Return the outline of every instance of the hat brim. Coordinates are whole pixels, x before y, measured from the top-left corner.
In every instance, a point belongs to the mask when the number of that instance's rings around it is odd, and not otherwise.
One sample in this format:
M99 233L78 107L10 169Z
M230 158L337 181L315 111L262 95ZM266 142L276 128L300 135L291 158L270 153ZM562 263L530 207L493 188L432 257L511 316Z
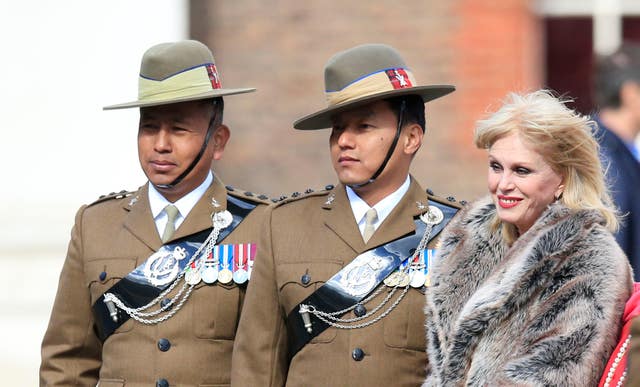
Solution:
M175 103L193 101L220 97L228 95L247 93L256 91L256 88L239 88L235 89L217 89L197 94L181 97L164 99L141 101L139 100L126 103L112 105L103 107L103 110L111 110L141 107L148 107L166 105Z
M408 95L417 95L421 97L425 103L448 94L454 91L455 87L451 85L431 85L427 86L422 86L407 88L397 89L365 96L342 103L334 105L304 117L295 121L293 125L295 129L304 130L313 130L329 128L333 125L331 118L336 114L378 100Z

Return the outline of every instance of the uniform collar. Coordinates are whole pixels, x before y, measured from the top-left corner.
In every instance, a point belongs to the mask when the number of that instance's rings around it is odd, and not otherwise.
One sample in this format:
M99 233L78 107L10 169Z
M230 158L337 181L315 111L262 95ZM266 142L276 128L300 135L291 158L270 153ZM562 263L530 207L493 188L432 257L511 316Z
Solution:
M162 214L165 207L170 204L175 205L178 209L180 214L175 226L179 226L179 223L186 218L196 204L202 197L213 181L213 176L210 170L203 183L183 197L178 200L174 203L169 202L149 181L148 186L148 191L150 208L153 218L156 219Z
M375 229L383 222L396 206L409 189L410 185L410 179L408 174L403 184L395 191L383 199L372 207L371 207L355 193L351 187L347 186L346 191L351 207L355 219L362 231L365 223L365 215L368 210L372 208L376 210L378 217L377 221L373 224Z

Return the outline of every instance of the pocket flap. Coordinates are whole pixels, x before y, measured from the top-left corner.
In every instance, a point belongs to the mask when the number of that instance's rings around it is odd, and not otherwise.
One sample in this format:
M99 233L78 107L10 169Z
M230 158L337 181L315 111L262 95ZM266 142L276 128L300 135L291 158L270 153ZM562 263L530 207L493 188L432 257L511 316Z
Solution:
M86 285L88 286L95 282L103 283L104 284L112 282L113 279L121 279L134 270L136 266L136 258L105 258L103 259L99 259L87 261L85 267L85 271Z
M277 266L277 275L280 280L280 290L288 284L297 284L302 287L306 288L319 283L324 283L341 270L343 266L343 262L338 260L333 261L319 262L308 262L282 263Z

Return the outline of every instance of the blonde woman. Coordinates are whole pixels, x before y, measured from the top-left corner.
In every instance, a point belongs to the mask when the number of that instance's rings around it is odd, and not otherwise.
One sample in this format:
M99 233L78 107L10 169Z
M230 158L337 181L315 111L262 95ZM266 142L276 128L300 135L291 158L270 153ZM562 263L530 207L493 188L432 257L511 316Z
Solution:
M548 91L542 90L523 95L510 94L498 111L476 125L475 140L476 147L488 150L488 186L490 194L463 209L443 232L442 243L432 273L433 281L427 297L427 329L430 373L424 386L594 386L598 384L609 355L616 345L624 305L632 290L632 274L626 258L611 234L619 224L604 182L597 144L592 135L592 122L569 109Z

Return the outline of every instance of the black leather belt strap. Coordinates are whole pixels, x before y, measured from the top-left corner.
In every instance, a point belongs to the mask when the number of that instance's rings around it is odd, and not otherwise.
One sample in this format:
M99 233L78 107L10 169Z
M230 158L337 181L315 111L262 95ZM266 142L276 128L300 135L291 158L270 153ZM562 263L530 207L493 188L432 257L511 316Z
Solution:
M161 285L154 285L146 278L140 275L144 270L147 260L111 287L107 292L116 295L123 303L132 308L137 308L145 305L152 301L173 282ZM115 323L110 316L102 294L92 307L99 338L104 341L129 318L129 315L118 308L118 317ZM233 221L228 227L220 231L218 239L218 244L232 232L257 205L231 196L227 196L227 209L232 215ZM203 243L211 232L210 228L175 241L162 247L171 251L175 246L183 246L192 253ZM190 260L191 255L180 261L183 267Z
M289 358L291 359L310 341L330 326L309 312L313 331L309 334L304 325L300 312L300 304L311 305L318 310L328 313L336 312L353 306L368 296L371 292L362 295L354 296L344 291L340 287L332 286L332 280L346 275L344 268L293 309L287 317L287 324L289 343ZM374 255L385 259L394 258L394 265L386 268L384 276L376 276L376 283L373 289L380 285L386 276L398 268L400 264L413 255L424 233L426 226L419 218L414 220L417 229L412 233L359 255L355 260L364 255ZM443 221L432 228L430 236L430 241L437 236L458 210L455 208L443 205L437 202L429 201L429 204L440 208L444 215Z

